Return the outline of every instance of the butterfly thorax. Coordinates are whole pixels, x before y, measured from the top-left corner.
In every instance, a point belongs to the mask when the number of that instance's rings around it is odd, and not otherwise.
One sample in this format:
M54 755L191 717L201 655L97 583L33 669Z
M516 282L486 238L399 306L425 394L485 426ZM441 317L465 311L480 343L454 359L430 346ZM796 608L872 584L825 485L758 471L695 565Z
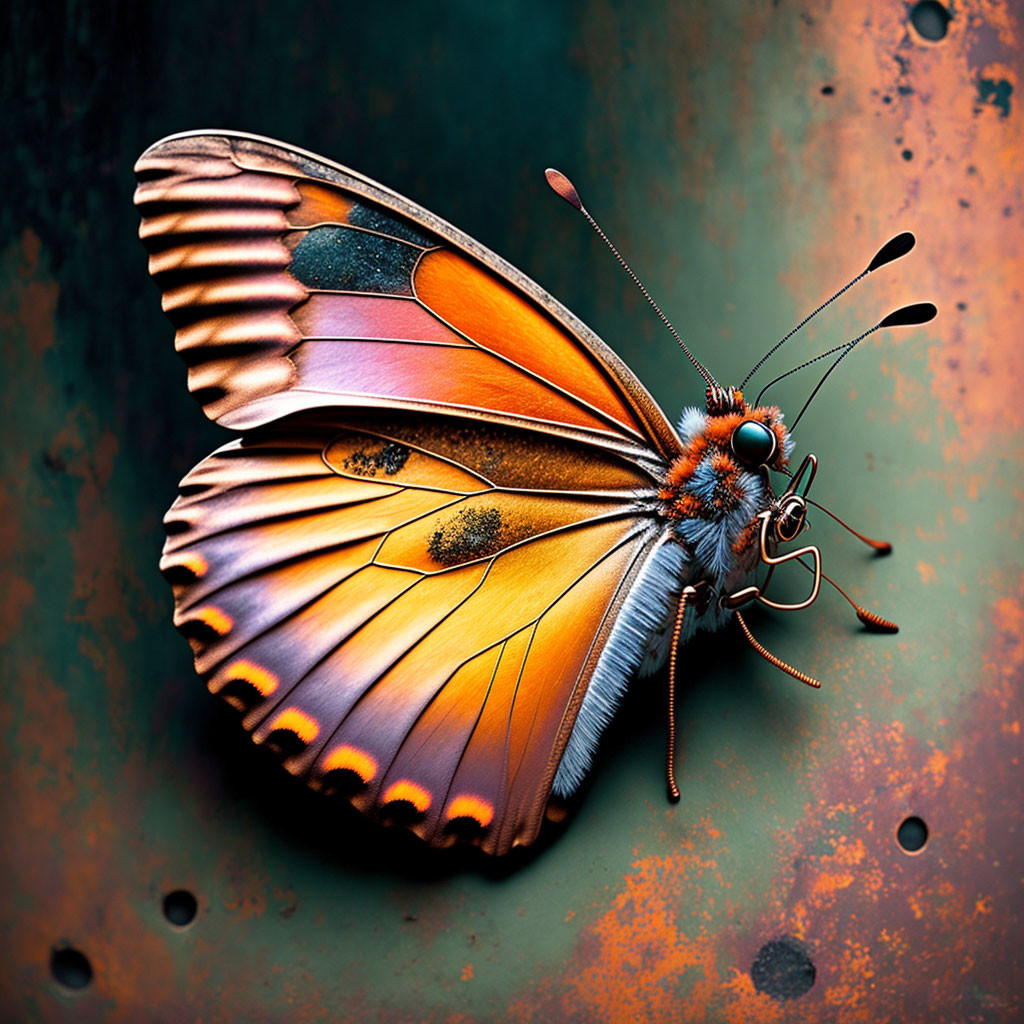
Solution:
M793 443L777 406L749 408L738 391L730 393L730 401L719 406L709 402L708 411L690 407L682 412L678 427L683 450L667 471L659 493L663 516L671 523L689 558L691 582L704 578L719 596L744 583L758 562L759 515L771 506L773 498L764 467L781 472L787 466Z

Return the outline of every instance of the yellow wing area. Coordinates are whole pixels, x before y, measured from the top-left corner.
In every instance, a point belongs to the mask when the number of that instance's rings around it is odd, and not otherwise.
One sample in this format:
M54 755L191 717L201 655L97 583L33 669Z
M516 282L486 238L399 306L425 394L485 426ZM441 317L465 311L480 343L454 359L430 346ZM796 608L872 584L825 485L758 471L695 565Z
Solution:
M537 837L552 780L585 690L633 573L657 535L651 480L626 460L585 445L483 422L384 413L344 422L336 416L270 426L211 455L186 477L167 517L168 538L161 566L175 588L176 623L192 642L197 668L210 687L240 708L254 739L279 748L288 769L318 787L339 790L368 814L402 821L433 845L444 846L461 834L497 855Z

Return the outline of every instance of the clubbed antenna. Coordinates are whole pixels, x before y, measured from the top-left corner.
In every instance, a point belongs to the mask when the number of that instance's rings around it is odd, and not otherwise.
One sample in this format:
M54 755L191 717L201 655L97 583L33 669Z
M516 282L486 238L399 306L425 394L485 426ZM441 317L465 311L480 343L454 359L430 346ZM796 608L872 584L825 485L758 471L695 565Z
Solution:
M872 329L846 345L844 349L822 377L804 404L790 428L790 434L794 431L799 421L829 376L862 339L877 330L890 327L921 325L930 321L937 315L937 307L928 301L905 306L888 315Z
M871 272L909 253L914 247L916 240L913 234L905 231L892 238L879 249L865 270L818 307L780 340L762 357L748 373L739 386L742 391L750 379L778 349L812 319Z
M762 388L754 404L760 404L761 398L770 388L787 377L819 361L837 353L841 354L811 395L812 399L825 379L845 356L864 339L881 329L889 327L914 325L929 322L937 313L936 307L930 303L916 303L897 310L883 318L880 322L851 341L843 343L802 363L775 378Z

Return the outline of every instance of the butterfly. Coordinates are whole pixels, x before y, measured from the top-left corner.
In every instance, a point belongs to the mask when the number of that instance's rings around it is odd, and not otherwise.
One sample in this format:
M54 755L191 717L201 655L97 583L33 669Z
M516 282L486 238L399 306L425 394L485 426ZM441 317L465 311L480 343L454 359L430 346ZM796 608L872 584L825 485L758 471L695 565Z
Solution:
M589 770L598 741L633 678L670 662L669 794L677 798L672 761L677 650L696 632L720 630L735 617L748 640L777 667L818 685L757 644L740 611L751 602L802 608L815 598L824 575L815 546L780 552L805 529L815 457L790 470L793 437L777 407L746 402L741 389L721 387L672 331L706 383L704 408L687 408L675 428L632 372L593 332L525 275L431 213L355 172L291 146L250 135L221 131L174 135L151 146L136 163L140 234L195 395L208 417L239 435L189 471L167 516L161 570L174 589L176 627L190 640L197 671L211 691L238 708L253 739L276 750L288 771L381 820L402 823L434 847L465 839L495 856L535 841L545 817L559 817ZM771 573L783 562L799 562L811 572L809 598L795 606L773 601L766 592ZM905 233L883 247L865 274L909 250L914 238ZM550 185L598 227L563 174L548 171ZM929 304L916 304L871 328L925 321ZM864 622L882 630L895 626L855 605ZM824 355L847 356L859 338Z

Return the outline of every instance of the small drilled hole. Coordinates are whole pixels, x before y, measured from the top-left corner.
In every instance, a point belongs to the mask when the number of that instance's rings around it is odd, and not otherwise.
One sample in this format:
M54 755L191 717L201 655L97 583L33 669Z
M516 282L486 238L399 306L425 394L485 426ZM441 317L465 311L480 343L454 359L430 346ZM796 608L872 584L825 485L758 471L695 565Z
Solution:
M915 29L922 38L932 42L937 42L946 36L951 16L947 8L936 0L921 0L912 7L910 14L910 20Z
M928 829L926 824L919 816L909 816L898 827L896 836L899 846L906 852L911 854L918 853L925 847L928 837Z
M71 947L67 947L53 950L51 954L50 966L53 976L57 982L68 989L77 990L83 989L91 983L93 976L93 970L87 957L80 951Z
M163 910L166 920L177 927L185 927L194 920L197 912L197 901L195 896L187 890L176 890L164 896L163 905Z

